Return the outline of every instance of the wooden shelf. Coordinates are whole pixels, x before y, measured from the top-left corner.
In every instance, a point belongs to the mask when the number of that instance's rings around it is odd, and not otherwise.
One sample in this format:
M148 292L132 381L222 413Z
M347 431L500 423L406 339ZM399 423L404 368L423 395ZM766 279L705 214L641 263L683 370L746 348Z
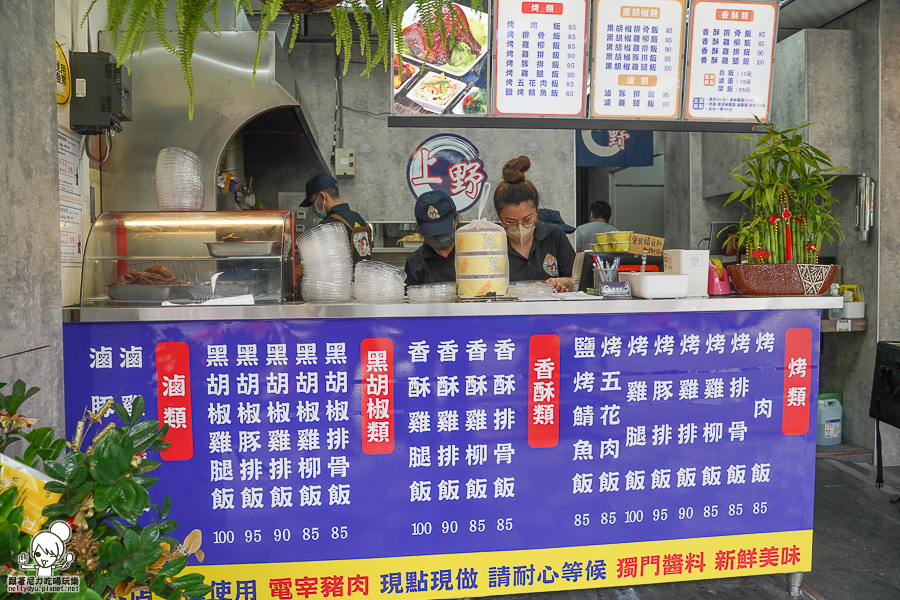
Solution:
M838 332L837 329L838 320L823 319L821 323L821 333L834 333ZM867 319L849 319L851 326L850 332L862 331L866 331L868 323Z

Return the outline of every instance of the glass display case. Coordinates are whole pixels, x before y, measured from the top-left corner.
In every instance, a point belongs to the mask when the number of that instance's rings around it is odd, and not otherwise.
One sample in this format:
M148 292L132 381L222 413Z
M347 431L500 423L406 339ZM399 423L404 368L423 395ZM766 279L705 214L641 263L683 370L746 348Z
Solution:
M219 304L279 304L293 299L294 275L293 213L289 211L237 211L233 212L108 212L101 214L92 227L85 246L80 306Z

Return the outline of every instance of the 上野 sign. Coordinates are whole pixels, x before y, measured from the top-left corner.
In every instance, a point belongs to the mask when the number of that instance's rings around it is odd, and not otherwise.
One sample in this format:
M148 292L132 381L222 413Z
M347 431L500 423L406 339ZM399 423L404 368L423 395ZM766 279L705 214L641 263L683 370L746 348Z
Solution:
M681 71L685 6L683 0L662 0L638 3L631 0L597 0L595 5L594 36L592 116L597 117L674 119L679 117L681 88Z
M619 314L607 320L591 315L263 320L258 321L143 323L67 323L64 327L68 427L87 409L97 411L110 396L129 410L137 394L145 398L148 412L169 424L173 451L184 460L164 460L150 494L157 500L172 495L172 518L203 532L205 561L199 568L220 598L463 597L629 585L810 570L811 564L814 474L815 412L819 357L818 310L707 313ZM112 410L101 419L104 426L119 419Z
M583 116L584 110L588 5L587 0L562 0L558 2L523 2L519 0L498 0L496 5L495 34L494 106L496 115Z
M770 119L771 88L779 4L775 2L744 2L705 0L696 0L691 8L690 45L687 91L685 111L687 119L714 120L737 120L754 121L757 116L763 123Z
M446 191L454 202L458 212L463 212L475 205L487 188L487 176L477 147L466 138L453 134L438 134L428 138L418 145L411 155L407 165L407 182L413 197L417 198L428 191L439 190Z

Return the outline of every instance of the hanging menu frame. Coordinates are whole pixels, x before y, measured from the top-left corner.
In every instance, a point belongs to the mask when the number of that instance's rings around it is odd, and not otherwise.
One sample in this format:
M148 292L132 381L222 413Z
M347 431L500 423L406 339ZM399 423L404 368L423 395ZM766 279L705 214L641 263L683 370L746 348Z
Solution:
M675 120L681 116L682 77L684 60L684 36L685 0L596 0L594 4L592 67L591 89L592 93L591 116L597 118L649 119ZM643 103L644 115L629 109L640 108ZM609 110L597 111L608 106ZM646 114L651 108L654 114Z
M695 0L692 6L685 53L686 60L683 105L684 120L688 122L719 122L723 121L757 123L752 113L744 117L729 115L720 117L699 113L715 111L728 112L731 104L735 104L734 108L742 108L748 98L728 94L751 94L754 76L766 73L768 77L765 99L765 114L759 119L765 123L771 120L774 67L774 55L780 12L778 2L763 0ZM727 69L699 66L704 55L693 56L695 41L698 37L702 40L711 40L712 44L701 44L700 53L708 47L712 52L732 50L733 54L729 66L738 68ZM699 14L706 18L702 11L707 11L715 5L715 19L723 24L721 28L713 28L710 33L717 31L723 34L732 26L744 25L742 37L731 36L731 46L727 36L704 36L701 28L695 37ZM694 81L694 68L712 72L704 72L702 86L714 88L714 93L727 95L707 98L692 93L692 89L700 89L700 81ZM767 17L758 13L760 7L770 7L775 10L770 29L761 29L769 24ZM766 62L768 69L754 69L754 62ZM719 12L729 12L727 18L720 18ZM735 40L743 43L741 47L734 47ZM757 26L750 26L758 17ZM759 52L765 52L762 57L757 56ZM710 55L710 62L717 57ZM743 46L749 41L751 46ZM715 109L708 106L714 103ZM725 9L726 4L732 7Z
M494 112L496 117L519 116L569 118L583 117L585 113L589 50L590 0L563 0L534 2L518 0L496 0L494 4ZM527 112L530 98L545 99L544 104L580 100L577 110L569 110L553 114ZM578 58L580 45L582 52L580 64ZM575 85L580 78L581 90ZM515 104L522 104L521 110L516 108Z
M598 44L601 24L597 22L601 4L615 4L621 17L623 6L641 10L672 4L680 5L684 11L687 0L586 0L587 23L584 33L584 73L581 112L562 115L535 114L526 112L504 112L497 109L497 94L501 92L506 70L498 65L506 40L499 37L505 32L500 2L523 6L562 4L558 1L534 3L508 0L487 0L484 9L488 17L487 54L484 58L484 71L487 82L486 115L469 115L455 109L439 114L397 114L392 100L392 113L388 118L388 127L407 127L430 128L449 126L494 129L521 129L600 130L615 129L739 133L760 133L765 129L751 117L744 118L728 116L707 118L691 116L688 105L693 23L693 8L691 18L682 26L680 58L671 66L677 69L678 90L672 101L678 105L670 116L645 116L624 114L604 116L595 111L594 98L597 79L594 66L599 52L606 54L605 40ZM777 2L758 0L695 0L694 4L760 5L774 7L775 17L773 33L768 48L768 83L765 124L771 122L772 84L774 64L774 48L780 9ZM642 100L650 80L642 86L637 79L630 87L642 88ZM461 107L464 93L456 103Z

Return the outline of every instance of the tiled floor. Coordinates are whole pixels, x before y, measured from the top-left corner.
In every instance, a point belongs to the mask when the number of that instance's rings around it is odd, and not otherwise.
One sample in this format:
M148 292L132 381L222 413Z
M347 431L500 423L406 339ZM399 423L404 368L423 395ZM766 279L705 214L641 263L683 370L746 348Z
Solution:
M804 574L800 597L810 600L900 600L900 504L891 504L900 494L900 467L885 469L885 489L874 488L875 471L869 455L843 452L848 448L835 448L820 452L816 468L815 510L812 572ZM505 597L522 600L789 600L787 576L777 575L580 591Z

